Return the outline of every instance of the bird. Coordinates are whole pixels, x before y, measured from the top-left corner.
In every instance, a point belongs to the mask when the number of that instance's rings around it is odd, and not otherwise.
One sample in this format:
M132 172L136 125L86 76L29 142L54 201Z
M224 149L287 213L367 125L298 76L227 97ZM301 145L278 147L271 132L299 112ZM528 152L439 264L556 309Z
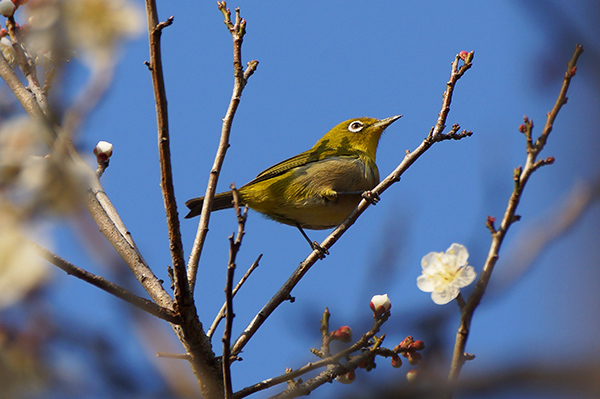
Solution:
M239 202L275 221L297 227L313 249L320 250L318 244L310 240L303 229L320 230L336 227L348 216L361 200L363 193L372 189L379 183L379 172L375 161L377 147L382 134L386 128L402 116L397 115L380 120L375 118L362 117L341 122L326 133L311 149L276 164L261 172L252 180L238 189ZM234 207L232 190L215 194L210 212ZM191 210L184 218L191 218L201 214L204 197L189 199L185 204Z

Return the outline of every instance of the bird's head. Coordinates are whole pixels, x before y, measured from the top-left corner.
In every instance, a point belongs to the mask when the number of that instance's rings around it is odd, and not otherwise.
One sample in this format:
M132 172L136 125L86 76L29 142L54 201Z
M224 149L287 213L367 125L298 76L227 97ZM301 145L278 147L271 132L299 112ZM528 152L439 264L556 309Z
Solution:
M376 150L380 138L383 132L388 126L401 117L401 115L397 115L388 118L380 119L364 117L352 119L343 122L334 127L319 140L313 148L323 147L330 148L339 148L346 149L350 151L359 151L367 153L373 159L375 159Z

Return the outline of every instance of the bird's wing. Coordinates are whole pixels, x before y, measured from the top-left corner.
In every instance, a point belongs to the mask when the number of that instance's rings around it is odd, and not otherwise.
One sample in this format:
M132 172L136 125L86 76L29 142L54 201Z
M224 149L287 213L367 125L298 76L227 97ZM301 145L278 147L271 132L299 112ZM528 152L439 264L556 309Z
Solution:
M358 158L358 155L355 151L354 153L344 149L337 148L335 149L328 149L319 151L314 149L312 149L280 162L274 165L258 174L256 178L245 185L249 185L264 181L283 174L294 168L306 165L310 163L319 161L331 157L347 157Z

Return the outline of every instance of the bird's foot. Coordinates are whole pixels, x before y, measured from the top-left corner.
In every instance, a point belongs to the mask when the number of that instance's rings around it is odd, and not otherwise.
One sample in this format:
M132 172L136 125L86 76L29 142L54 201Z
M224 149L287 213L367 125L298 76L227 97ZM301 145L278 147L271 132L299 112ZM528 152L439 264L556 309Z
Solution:
M313 241L309 244L311 244L311 247L313 250L318 252L318 255L319 259L324 259L326 255L329 255L329 253L327 249L319 245L316 241Z
M376 205L379 201L380 199L378 194L368 190L369 191L364 191L361 195L362 197L372 205Z

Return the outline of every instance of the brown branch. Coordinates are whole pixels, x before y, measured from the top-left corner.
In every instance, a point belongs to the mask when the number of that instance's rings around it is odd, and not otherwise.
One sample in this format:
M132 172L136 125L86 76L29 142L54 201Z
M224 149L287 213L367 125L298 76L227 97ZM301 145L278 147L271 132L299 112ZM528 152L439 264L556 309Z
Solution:
M44 114L49 115L49 108L46 94L42 88L37 77L37 72L34 60L29 57L20 39L19 28L18 28L13 15L6 20L6 25L15 53L18 64L28 83L28 88L33 95Z
M23 108L34 121L40 122L45 125L49 125L48 121L42 109L37 102L35 97L22 83L4 56L2 52L0 52L0 77L4 80ZM46 142L50 145L54 139L54 137L50 136L48 131L44 129L43 134L45 134Z
M247 213L247 208L245 208L243 215L240 209L240 205L238 193L233 184L231 184L231 188L233 195L233 204L235 209L238 222L238 232L234 239L233 233L229 238L230 245L225 292L225 315L226 319L222 342L223 346L222 361L225 399L232 399L231 365L230 352L231 333L233 324L234 313L233 312L233 284L234 274L236 267L235 261L241 245L244 234L244 230Z
M232 124L244 88L249 77L253 74L257 67L258 61L250 61L245 72L242 67L241 49L245 32L246 21L240 17L239 7L236 11L236 22L232 24L230 12L224 1L217 2L219 9L224 15L226 25L232 36L233 44L234 85L231 99L223 121L219 145L215 157L210 173L197 232L188 262L187 271L192 293L194 291L200 257L207 233L212 205L217 183L229 143Z
M428 135L418 147L412 152L407 154L397 168L372 190L369 194L375 196L381 194L393 184L399 181L402 174L422 155L436 142L453 139L457 140L471 135L473 133L465 131L456 134L460 126L454 125L452 130L447 134L443 134L440 130L445 126L454 87L458 81L471 66L470 59L468 64L462 65L459 69L457 60L452 63L451 77L444 93L442 107L435 127L432 128ZM258 329L276 308L283 302L289 299L292 290L300 280L320 258L321 254L320 250L314 250L297 268L278 291L258 313L234 343L231 354L236 357ZM368 207L373 202L363 198L355 210L319 245L322 249L327 250L340 239L344 233Z
M167 21L159 23L157 15L153 13L148 13L148 28L150 55L149 71L151 75L155 101L158 138L158 147L161 181L160 187L163 195L172 263L174 274L174 286L176 299L183 307L193 302L190 292L187 277L180 228L173 183L170 147L170 141L166 92L163 72L161 50L161 36L164 29L173 23L173 16L169 17Z
M166 352L156 352L156 357L168 358L180 360L190 360L190 356L187 354L166 353L164 353Z
M162 286L162 281L156 277L142 256L134 241L117 212L94 173L81 159L73 149L72 154L73 161L79 164L80 170L89 170L90 194L86 202L87 209L102 233L124 261L139 282L155 303L165 308L173 309L173 300Z
M529 119L525 118L525 124L520 130L526 134L527 144L527 158L525 167L515 169L515 187L509 201L500 226L492 235L492 241L487 258L474 290L464 305L456 338L450 370L448 379L451 385L456 385L461 370L466 360L465 353L466 343L469 335L472 317L486 290L495 265L498 259L500 247L511 225L519 219L516 211L525 186L530 176L536 169L536 158L543 149L555 119L560 109L566 102L566 94L572 77L575 73L577 60L583 51L583 47L577 44L572 58L568 64L561 89L552 111L548 113L546 124L540 136L533 144L530 137L533 124Z
M339 364L340 360L348 357L353 353L369 346L371 339L380 331L381 327L388 319L390 314L386 313L381 317L374 319L374 323L371 329L352 345L344 350L315 362L311 362L296 370L286 372L285 374L265 380L251 386L242 389L234 394L234 399L240 399L260 391L301 376L311 371L333 364ZM356 362L356 366L363 361Z
M160 37L163 29L172 23L172 17L163 23L159 23L155 0L146 0L146 11L150 49L150 68L155 96L157 117L158 141L161 170L161 184L167 219L171 255L173 263L173 271L175 298L174 308L182 318L182 325L173 327L188 356L189 363L198 383L202 396L207 399L219 398L223 396L222 376L209 340L205 333L198 316L187 274L181 241L177 211L172 180L169 143L167 104L163 78L161 58Z
M74 265L46 249L36 244L31 243L40 256L67 273L103 290L125 301L154 316L178 325L181 321L177 314L170 309L164 308L147 299L140 297L100 276L91 273Z
M537 222L526 228L523 228L514 240L517 244L504 259L502 265L508 266L504 273L504 277L499 281L496 275L494 285L494 292L502 292L521 278L532 266L534 262L550 244L562 236L582 219L590 207L596 202L600 201L600 177L596 177L593 181L579 182L572 188L566 199L548 214ZM489 289L487 295L491 294Z
M280 394L272 396L270 399L288 399L308 395L317 388L327 383L331 383L336 378L356 369L360 364L373 358L377 352L385 337L385 333L381 338L375 338L372 346L367 350L350 358L347 362L328 368L317 375L303 383L295 384L290 386Z
M248 269L244 275L240 280L235 287L232 292L232 296L234 297L253 271L257 268L262 257L261 253ZM213 322L206 335L210 338L212 337L220 321L225 317L226 303L224 303L222 307Z
M429 136L434 139L441 135L444 129L445 129L447 117L449 113L454 89L457 81L463 76L466 71L472 67L472 61L474 54L472 51L471 53L467 54L463 64L459 67L459 63L461 59L460 54L457 54L451 65L451 73L450 78L446 85L446 89L443 95L443 100L441 110L438 115L438 119ZM457 130L452 133L455 133L458 129Z

